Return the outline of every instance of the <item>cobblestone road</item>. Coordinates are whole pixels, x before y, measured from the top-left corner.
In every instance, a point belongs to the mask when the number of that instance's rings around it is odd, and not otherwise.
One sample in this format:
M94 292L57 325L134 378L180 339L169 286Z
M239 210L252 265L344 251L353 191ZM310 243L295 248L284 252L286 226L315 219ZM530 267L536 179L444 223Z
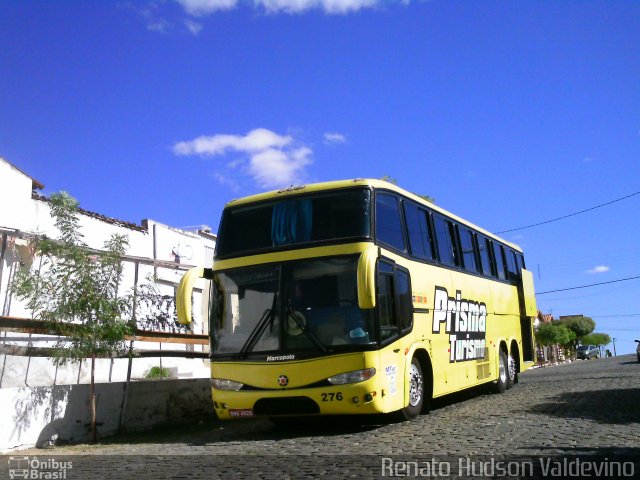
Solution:
M83 478L86 474L100 478L150 478L309 478L323 476L337 478L367 478L381 476L381 457L421 460L442 459L468 456L510 458L538 456L597 455L611 459L640 455L640 365L633 355L571 363L532 370L520 375L520 383L504 394L489 394L483 388L437 400L430 414L421 416L417 421L394 423L378 418L322 419L320 424L307 424L295 429L282 429L265 420L251 420L201 425L116 438L94 446L81 445L23 452L27 455L44 455L57 458L62 455L91 456L79 458L67 478Z

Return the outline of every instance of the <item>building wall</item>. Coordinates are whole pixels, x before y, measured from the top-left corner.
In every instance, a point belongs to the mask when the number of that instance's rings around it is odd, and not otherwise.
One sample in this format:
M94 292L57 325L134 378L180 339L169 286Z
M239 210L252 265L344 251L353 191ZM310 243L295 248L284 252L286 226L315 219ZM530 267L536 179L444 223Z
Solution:
M204 379L174 381L151 381L127 383L119 382L96 385L96 409L98 438L103 438L121 431L143 431L156 426L216 420L212 405L209 381ZM90 441L90 430L89 385L83 384L27 388L0 388L0 407L8 423L0 431L0 454L33 447L44 447L56 443L80 443Z
M188 266L212 266L215 236L202 231L193 232L177 229L152 220L145 220L138 226L90 212L83 211L79 214L84 242L91 248L102 249L105 241L113 234L125 234L129 241L120 288L121 295L133 294L135 288L145 285L154 285L162 295L173 296L178 282ZM25 264L37 269L40 259L33 257L33 239L36 234L56 238L59 234L52 220L49 200L31 192L34 186L39 184L0 157L0 315L5 316L33 318L34 314L12 295L9 286L19 266ZM49 358L0 355L0 388L28 386L45 386L88 382L89 368L78 364L57 368ZM153 365L169 368L176 377L209 377L209 362L199 359L175 358L135 358L132 365L132 378L142 378ZM193 333L207 333L208 286L201 280L194 291L194 312ZM55 338L43 335L0 332L0 344L8 345L43 347L53 346ZM98 360L97 382L123 381L127 378L128 360L106 360ZM135 342L134 349L204 350L206 346L167 345L153 342Z
M23 230L28 228L31 224L33 215L31 197L32 186L33 180L17 169L11 164L0 158L0 226L4 225Z

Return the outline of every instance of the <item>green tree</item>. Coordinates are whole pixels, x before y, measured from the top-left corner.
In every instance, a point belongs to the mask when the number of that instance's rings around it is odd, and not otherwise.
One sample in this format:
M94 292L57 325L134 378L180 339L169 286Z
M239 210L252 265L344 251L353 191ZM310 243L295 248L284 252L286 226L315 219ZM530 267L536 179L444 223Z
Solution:
M415 193L415 195L431 203L436 203L435 198L425 194L419 194ZM381 179L381 180L386 181L395 185L399 184L398 183L397 179L393 178L388 175L384 175Z
M602 346L606 345L611 342L611 338L608 334L604 333L599 333L595 332L584 336L581 340L582 344L587 345L591 345Z
M570 330L574 332L575 336L573 347L575 348L582 338L586 335L590 334L595 328L595 322L592 318L583 316L568 316L570 317L565 317L559 320L559 322L567 326Z
M51 332L62 336L53 349L52 357L56 366L91 358L91 378L89 403L91 411L91 438L94 443L97 437L96 425L95 358L126 354L125 336L133 334L135 327L131 321L123 320L129 312L130 299L118 297L118 289L122 274L122 257L128 245L126 236L114 234L104 244L104 251L96 251L89 249L82 239L77 201L64 191L51 196L51 213L59 233L57 240L41 237L36 242L36 252L42 259L40 267L33 270L25 267L18 271L12 285L12 290L18 299L24 300L35 317L45 322Z
M557 359L558 355L557 346L568 347L575 339L575 333L565 325L557 321L543 324L539 326L536 332L536 339L540 345L547 346L552 346L555 351L555 356Z

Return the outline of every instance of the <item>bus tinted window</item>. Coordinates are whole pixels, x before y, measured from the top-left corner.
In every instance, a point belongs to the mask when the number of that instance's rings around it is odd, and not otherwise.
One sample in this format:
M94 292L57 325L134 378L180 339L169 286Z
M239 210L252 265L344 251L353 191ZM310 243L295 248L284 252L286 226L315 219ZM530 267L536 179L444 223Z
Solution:
M378 319L380 331L380 341L384 341L398 334L398 328L395 322L395 314L393 290L393 268L389 265L383 262L379 262L378 267Z
M410 283L410 278L408 272L400 269L396 269L395 274L395 291L396 315L398 324L401 331L408 329L411 326L413 314L412 293Z
M461 245L463 262L464 268L468 271L476 273L478 272L478 267L476 261L475 245L473 232L467 228L460 228L459 232Z
M477 237L478 243L480 260L483 273L488 276L492 276L495 275L491 266L491 261L490 250L491 246L490 242L487 238L480 236Z
M498 278L502 280L506 280L506 276L505 269L503 247L499 244L494 242L494 254L495 262Z
M453 224L440 215L434 215L434 222L439 258L441 262L447 265L458 266L459 264L456 246L455 235L455 230Z
M377 241L382 242L402 251L406 250L404 238L398 198L393 195L382 193L376 194L376 237Z
M405 216L407 224L410 246L412 255L424 259L434 259L432 245L432 240L428 222L428 212L419 208L415 205L410 203L405 203Z
M381 342L397 336L403 332L407 331L412 327L413 311L412 296L409 273L405 270L389 264L381 260L378 264L378 295L380 336L379 337Z
M216 249L216 256L223 257L278 247L314 242L353 238L370 238L370 190L364 189L340 191L328 194L307 195L296 197L287 197L270 202L226 208L223 213Z
M507 262L506 261L507 266L508 276L509 281L514 282L518 281L519 275L519 270L516 265L516 256L515 252L510 249L506 249L505 251Z

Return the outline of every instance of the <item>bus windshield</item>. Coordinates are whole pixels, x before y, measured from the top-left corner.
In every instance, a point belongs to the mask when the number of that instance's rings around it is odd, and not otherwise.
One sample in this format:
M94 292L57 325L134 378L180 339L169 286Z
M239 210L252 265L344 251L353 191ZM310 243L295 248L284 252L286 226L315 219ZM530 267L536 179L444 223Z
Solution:
M280 247L309 243L370 237L370 189L349 189L343 191L288 197L268 202L226 208L223 213L216 249L216 258L225 258L242 254Z
M212 354L244 358L250 354L306 351L320 354L352 347L376 343L373 310L363 310L359 308L357 298L357 256L346 256L284 263L273 265L244 268L216 273L214 277L214 306L211 319Z

